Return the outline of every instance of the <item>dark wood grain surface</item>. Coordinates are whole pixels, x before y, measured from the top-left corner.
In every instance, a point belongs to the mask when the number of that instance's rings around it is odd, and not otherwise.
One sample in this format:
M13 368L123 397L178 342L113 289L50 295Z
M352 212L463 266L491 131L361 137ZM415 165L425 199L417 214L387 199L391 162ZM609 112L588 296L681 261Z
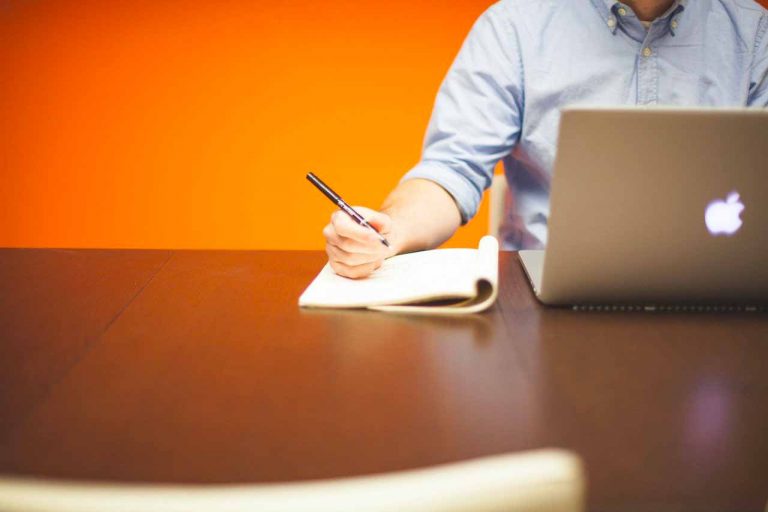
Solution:
M582 456L588 469L590 507L595 510L760 510L768 500L768 317L764 314L593 313L543 308L533 298L514 253L501 254L501 296L491 312L459 318L424 318L364 311L300 310L296 299L325 261L320 252L233 252L49 251L1 250L0 261L0 473L135 482L269 482L366 474L423 466L491 454L550 446L570 448Z
M0 250L0 438L27 415L66 374L70 371L158 271L170 256L170 252L145 251Z

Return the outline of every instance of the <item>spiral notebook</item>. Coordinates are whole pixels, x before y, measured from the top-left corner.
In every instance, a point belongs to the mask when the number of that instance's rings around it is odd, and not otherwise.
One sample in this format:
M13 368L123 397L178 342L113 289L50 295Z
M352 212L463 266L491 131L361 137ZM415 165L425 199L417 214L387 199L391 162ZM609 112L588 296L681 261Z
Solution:
M475 313L485 310L494 303L498 293L498 243L495 238L488 236L482 238L477 249L463 248L438 249L395 256L386 260L381 267L365 279L351 279L338 276L327 263L299 298L299 306L309 308L364 308L390 312L444 315Z

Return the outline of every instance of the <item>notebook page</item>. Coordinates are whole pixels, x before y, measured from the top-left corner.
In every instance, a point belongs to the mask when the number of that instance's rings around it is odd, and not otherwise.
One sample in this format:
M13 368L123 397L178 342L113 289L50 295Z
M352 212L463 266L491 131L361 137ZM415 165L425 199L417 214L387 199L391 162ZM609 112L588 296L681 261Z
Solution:
M439 249L395 256L385 261L382 267L366 278L355 280L339 276L327 264L299 299L299 305L311 307L362 307L374 305L393 304L447 298L466 298L474 296L477 274L477 249Z
M480 241L479 250L474 253L476 261L474 265L476 272L474 276L474 291L471 297L462 302L438 307L414 304L373 306L372 308L383 311L416 314L443 315L454 315L476 313L486 310L493 305L498 295L498 242L493 236L485 236Z

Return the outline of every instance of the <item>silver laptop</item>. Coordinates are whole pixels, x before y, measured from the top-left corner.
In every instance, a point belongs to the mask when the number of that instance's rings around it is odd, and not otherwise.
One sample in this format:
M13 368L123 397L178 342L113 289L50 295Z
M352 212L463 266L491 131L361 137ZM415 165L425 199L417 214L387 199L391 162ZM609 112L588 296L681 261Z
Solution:
M519 256L539 300L546 304L593 308L670 308L766 310L768 303L768 110L675 109L667 108L570 108L563 111L551 190L547 251L520 251Z

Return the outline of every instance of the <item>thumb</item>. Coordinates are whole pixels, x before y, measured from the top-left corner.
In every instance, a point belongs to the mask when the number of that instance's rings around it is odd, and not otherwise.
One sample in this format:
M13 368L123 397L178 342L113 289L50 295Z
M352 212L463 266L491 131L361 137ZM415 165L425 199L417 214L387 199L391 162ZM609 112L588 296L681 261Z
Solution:
M392 220L390 216L382 212L377 211L364 207L359 207L355 206L354 209L364 217L369 224L382 234L388 233L391 229Z

